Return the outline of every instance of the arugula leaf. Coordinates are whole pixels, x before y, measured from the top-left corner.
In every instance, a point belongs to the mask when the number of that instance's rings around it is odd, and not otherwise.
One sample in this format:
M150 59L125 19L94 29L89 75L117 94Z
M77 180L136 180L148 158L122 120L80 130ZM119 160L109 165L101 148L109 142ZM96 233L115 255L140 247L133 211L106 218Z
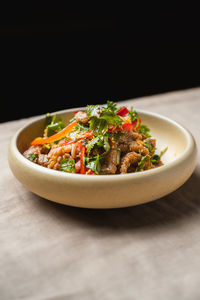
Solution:
M29 153L28 159L33 162L38 156L38 154L35 154L31 153L30 155Z
M145 125L140 125L139 129L139 133L143 134L147 137L151 137L150 133L149 135L150 129Z
M75 160L73 159L68 159L68 160L65 158L63 158L60 164L60 171L68 172L70 173L74 173L76 172L75 165Z

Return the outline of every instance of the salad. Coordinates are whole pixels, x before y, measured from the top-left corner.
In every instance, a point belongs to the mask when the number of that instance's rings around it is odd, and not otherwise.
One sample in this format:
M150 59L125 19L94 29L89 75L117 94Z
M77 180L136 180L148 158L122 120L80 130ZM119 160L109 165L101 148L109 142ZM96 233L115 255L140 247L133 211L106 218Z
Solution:
M30 144L30 147L22 154L32 162L48 168L64 172L91 175L98 175L121 174L139 172L155 168L163 165L161 159L162 155L166 152L167 148L163 150L160 154L156 154L156 140L151 137L149 128L143 124L141 119L137 112L131 107L129 110L126 106L118 107L113 101L107 101L107 105L88 105L85 111L78 111L74 112L74 116L66 126L62 121L62 118L48 113L46 116L46 126L42 137L35 138Z

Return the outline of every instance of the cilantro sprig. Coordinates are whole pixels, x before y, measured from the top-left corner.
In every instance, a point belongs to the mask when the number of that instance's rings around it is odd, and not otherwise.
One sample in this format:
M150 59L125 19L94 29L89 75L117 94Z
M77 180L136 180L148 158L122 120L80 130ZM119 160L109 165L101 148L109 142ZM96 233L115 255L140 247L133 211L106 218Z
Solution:
M120 126L122 125L122 121L120 117L116 114L117 110L117 107L115 103L111 101L107 101L107 105L106 107L98 105L91 105L87 106L86 112L90 118L90 130L93 130L97 135L102 134L104 135L108 130L109 125L113 125Z
M139 124L140 119L138 113L134 110L133 112L133 107L131 107L129 111L128 115L130 118L132 123L133 122L136 120L137 120L137 123L136 128Z
M101 171L101 164L100 162L101 156L99 155L91 157L84 157L84 163L85 167L90 169L94 171L96 173L100 173Z
M89 155L92 149L96 147L97 148L102 148L104 152L103 153L103 154L107 153L110 149L110 145L108 140L108 136L100 135L96 137L91 140L86 146L87 151L88 155Z
M76 172L75 165L75 160L73 159L68 159L64 158L61 160L60 167L60 171L68 172L70 173L74 173Z
M30 153L32 154L29 154L28 158L32 163L38 156L38 154Z
M142 134L143 134L147 137L151 137L150 133L149 135L150 129L145 125L140 125L139 129L139 133Z

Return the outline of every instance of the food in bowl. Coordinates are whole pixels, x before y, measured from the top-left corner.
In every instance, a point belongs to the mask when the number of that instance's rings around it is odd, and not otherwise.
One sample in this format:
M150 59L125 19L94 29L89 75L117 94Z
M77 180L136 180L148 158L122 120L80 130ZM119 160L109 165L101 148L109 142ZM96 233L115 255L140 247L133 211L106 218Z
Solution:
M85 111L80 111L74 112L74 116L70 121L68 125L63 124L62 120L56 116L46 115L46 126L44 130L43 137L36 137L30 144L30 146L23 154L26 158L35 163L47 168L72 173L76 173L90 175L98 175L121 174L139 172L162 166L163 164L161 160L162 155L167 151L166 147L159 155L155 153L156 149L156 139L151 137L149 128L143 124L141 119L137 112L131 107L130 111L126 106L118 108L114 102L108 101L106 105L88 105Z

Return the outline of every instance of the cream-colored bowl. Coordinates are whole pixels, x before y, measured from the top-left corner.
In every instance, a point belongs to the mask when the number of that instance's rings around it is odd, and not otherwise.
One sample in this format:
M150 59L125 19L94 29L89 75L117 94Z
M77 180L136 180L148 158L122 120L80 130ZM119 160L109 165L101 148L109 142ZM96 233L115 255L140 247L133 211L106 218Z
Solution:
M197 156L197 151L195 142L190 132L177 123L163 116L153 113L138 110L143 122L151 129L151 135L157 139L157 154L166 147L169 147L162 159L164 166L150 170L137 173L122 174L114 175L91 175L71 174L50 169L40 166L29 161L22 155L23 151L27 149L31 140L38 136L41 136L45 125L45 117L40 117L36 120L28 124L17 132L12 139L10 143L8 155L9 163L11 170L16 177L27 189L44 198L60 203L73 206L89 208L115 208L131 206L140 204L154 200L164 196L172 192L182 185L191 175L195 167ZM72 110L66 110L56 113L63 116L63 122L67 124L73 115Z

